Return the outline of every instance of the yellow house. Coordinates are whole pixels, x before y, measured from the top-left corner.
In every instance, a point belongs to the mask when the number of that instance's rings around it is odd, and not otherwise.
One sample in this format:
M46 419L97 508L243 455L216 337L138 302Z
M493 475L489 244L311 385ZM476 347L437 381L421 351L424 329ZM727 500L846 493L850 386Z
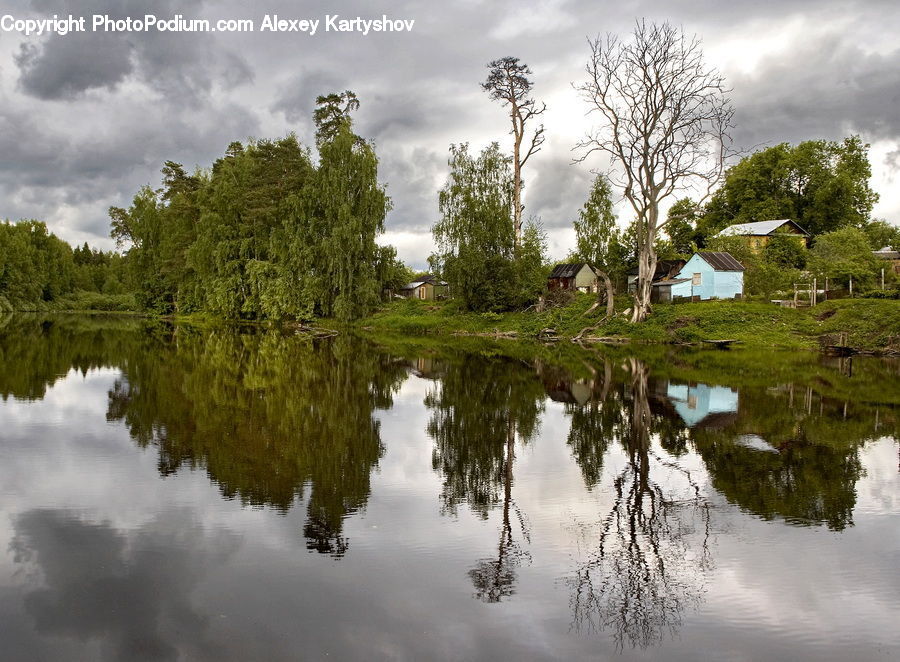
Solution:
M781 219L732 225L719 232L716 237L739 236L745 238L752 251L759 251L764 249L774 235L795 237L804 247L808 247L809 234L796 223L789 219Z

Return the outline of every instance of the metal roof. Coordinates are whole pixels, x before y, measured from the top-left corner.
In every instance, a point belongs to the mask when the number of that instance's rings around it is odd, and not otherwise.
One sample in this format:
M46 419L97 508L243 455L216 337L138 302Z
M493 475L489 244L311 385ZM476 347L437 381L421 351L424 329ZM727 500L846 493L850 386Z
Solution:
M790 223L799 230L803 236L810 236L798 224L789 219L781 219L779 220L773 220L738 224L730 226L720 231L716 236L761 236L768 235L785 224Z
M876 251L872 251L874 256L884 259L893 260L900 259L900 251L894 250L892 246L886 246Z
M585 266L591 267L587 263L582 262L578 263L569 263L556 265L550 274L548 278L574 278L581 270Z
M725 252L719 252L708 251L695 253L704 260L717 271L744 271L744 267L729 253Z
M446 282L438 280L433 275L429 274L419 279L419 280L408 283L400 288L402 290L406 290L415 289L425 284L431 284L435 286L447 286Z

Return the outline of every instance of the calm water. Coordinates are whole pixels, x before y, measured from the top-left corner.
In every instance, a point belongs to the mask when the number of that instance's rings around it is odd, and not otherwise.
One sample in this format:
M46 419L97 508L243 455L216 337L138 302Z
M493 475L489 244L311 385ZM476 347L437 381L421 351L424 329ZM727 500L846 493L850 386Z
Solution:
M369 343L343 336L326 342L273 333L191 329L118 319L9 317L0 321L0 658L11 660L197 659L204 660L358 659L873 660L900 658L900 432L900 364L891 361L826 359L811 353L761 354L657 348L581 351L471 342L453 348L409 340Z

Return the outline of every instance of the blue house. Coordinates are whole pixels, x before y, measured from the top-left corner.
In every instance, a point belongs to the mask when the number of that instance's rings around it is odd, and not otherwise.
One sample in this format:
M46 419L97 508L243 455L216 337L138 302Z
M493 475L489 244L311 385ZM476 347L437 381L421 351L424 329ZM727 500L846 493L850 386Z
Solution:
M655 298L660 301L670 301L678 297L695 298L700 300L742 298L743 294L743 284L744 268L733 256L726 252L696 252L672 280L654 283L653 288L659 288L659 293Z

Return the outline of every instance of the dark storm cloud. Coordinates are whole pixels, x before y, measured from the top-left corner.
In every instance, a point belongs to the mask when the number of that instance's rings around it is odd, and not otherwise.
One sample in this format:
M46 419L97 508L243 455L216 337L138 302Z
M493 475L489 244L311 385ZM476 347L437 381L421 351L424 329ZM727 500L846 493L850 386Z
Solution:
M763 60L753 75L733 78L738 136L748 145L818 138L838 139L852 132L861 133L869 139L898 139L900 131L900 48L887 55L865 53L856 45L846 43L840 36L832 34L810 41L782 56Z
M184 34L154 31L139 34L92 32L51 35L38 44L24 43L15 59L20 71L19 84L24 92L41 99L72 99L92 89L103 88L113 89L133 74L154 89L173 96L179 95L182 102L196 102L197 97L209 92L215 82L228 89L252 80L253 74L248 64L237 54L218 47L213 34L197 34L185 39ZM77 14L89 21L92 14L108 15L112 19L139 17L150 11L161 17L170 17L178 13L192 17L197 16L202 6L202 0L157 2L151 8L141 1L89 0L78 5ZM66 15L73 10L70 3L59 0L34 0L34 9L47 16L54 14Z
M0 219L36 218L48 221L52 230L59 232L58 211L63 206L74 208L77 215L66 223L66 230L96 236L92 244L108 237L109 223L107 208L110 204L126 207L139 187L145 184L157 186L160 180L159 170L166 159L182 162L189 171L196 166L208 166L237 137L244 139L259 132L258 120L243 107L228 102L199 115L161 101L151 103L129 103L118 106L125 111L107 116L103 130L82 134L69 126L56 125L23 110L0 107L0 190Z
M40 47L33 44L22 44L15 61L20 70L19 82L24 92L41 99L59 99L72 98L90 89L104 87L112 89L132 72L131 47L124 39L110 35L94 35L85 33L55 38Z
M534 69L535 95L563 113L547 122L548 144L526 167L526 215L539 215L548 228L567 226L585 199L595 161L571 167L571 146L591 125L569 83L581 81L588 51L584 37L608 31L627 35L638 16L671 22L701 37L710 54L723 47L733 60L727 74L738 112L737 141L742 145L842 136L852 129L873 138L900 139L897 115L898 56L873 54L900 25L895 3L876 1L852 8L835 0L790 0L727 4L710 0L640 1L611 5L588 0L543 0L534 3L464 2L441 5L416 1L383 3L268 0L248 8L247 3L162 0L150 9L146 0L14 1L12 11L33 15L109 13L114 16L179 13L189 18L253 18L258 24L266 12L290 18L321 18L330 12L349 17L385 14L417 20L413 33L401 35L192 34L125 34L106 40L96 34L26 39L3 35L11 60L0 64L0 93L8 92L0 109L0 148L13 157L0 161L0 216L41 216L54 226L65 212L67 228L106 237L106 205L126 205L140 184L157 182L162 161L170 159L208 167L230 141L297 133L306 145L313 142L312 110L317 95L351 88L362 101L355 128L377 145L381 174L395 203L387 222L389 230L425 231L435 219L437 190L446 178L447 147L452 143L471 141L475 150L493 139L509 150L508 117L479 89L489 60L515 54ZM784 61L764 57L752 74L739 74L744 48L751 59L758 59L755 37L769 49L775 33L796 41L777 49ZM27 134L29 145L13 144Z
M562 151L555 154L539 155L534 158L544 157L539 166L535 165L536 175L526 182L525 195L525 217L533 216L540 217L543 226L547 229L570 227L577 216L577 211L587 198L591 183L594 175L581 165L574 165L570 155Z
M349 86L344 79L334 72L309 69L304 67L299 74L291 76L286 82L283 90L279 91L275 102L269 108L274 112L281 112L290 123L303 122L308 122L315 107L315 99L319 96L335 91L342 91Z

